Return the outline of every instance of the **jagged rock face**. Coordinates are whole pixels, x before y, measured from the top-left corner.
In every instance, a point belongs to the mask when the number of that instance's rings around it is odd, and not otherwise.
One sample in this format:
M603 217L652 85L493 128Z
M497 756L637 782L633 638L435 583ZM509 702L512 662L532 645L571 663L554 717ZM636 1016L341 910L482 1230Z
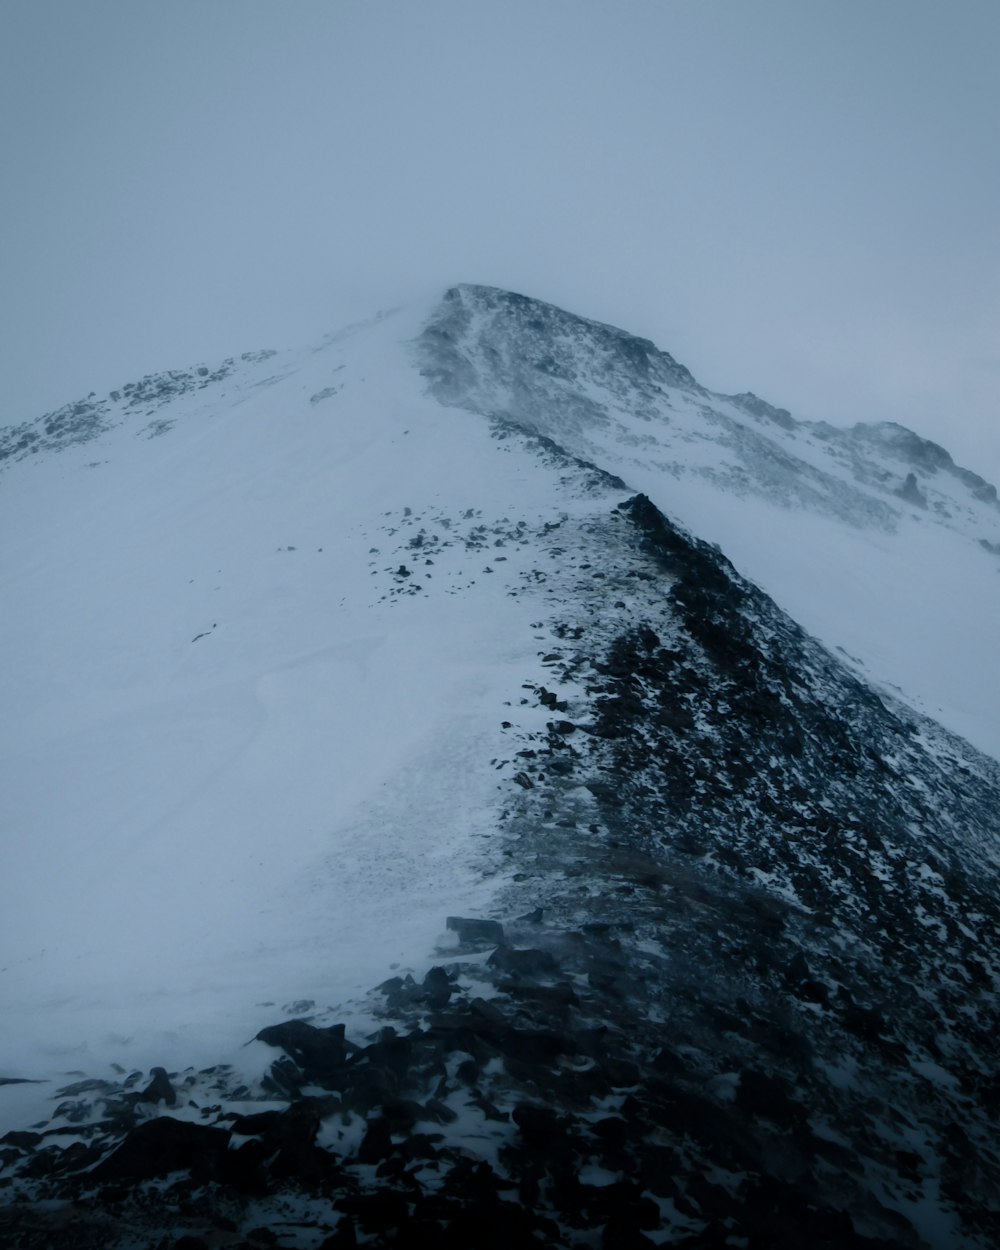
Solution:
M626 485L599 455L624 411L653 424L690 403L731 450L753 448L757 490L781 460L694 382L684 368L646 342L507 293L461 287L438 309L418 349L431 385L446 400L490 415L493 453L544 474L551 510L541 517L410 508L386 521L371 563L371 602L395 611L469 596L486 575L528 602L536 665L503 693L502 754L460 765L492 771L498 796L490 862L506 864L490 916L441 915L452 942L425 973L388 975L349 1024L304 999L256 1035L268 1058L255 1077L230 1066L80 1080L58 1090L51 1119L0 1138L0 1229L10 1245L201 1245L547 1247L685 1246L692 1250L991 1249L1000 1243L1000 1093L996 1039L1000 974L1000 769L961 740L861 681L727 561ZM746 393L729 401L763 429L802 437L803 424ZM899 474L871 506L890 509ZM837 492L813 476L801 491Z

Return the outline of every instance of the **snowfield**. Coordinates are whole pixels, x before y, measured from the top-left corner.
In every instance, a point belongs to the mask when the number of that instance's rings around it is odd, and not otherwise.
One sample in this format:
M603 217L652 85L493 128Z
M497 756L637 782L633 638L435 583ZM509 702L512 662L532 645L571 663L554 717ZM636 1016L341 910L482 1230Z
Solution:
M505 709L537 658L530 596L510 595L525 559L515 544L491 574L492 523L508 515L536 526L559 519L558 481L492 438L485 422L422 397L407 353L420 321L397 314L284 366L291 373L172 403L170 433L152 439L125 426L95 440L13 467L3 480L3 572L5 667L2 918L2 1070L32 1076L110 1059L123 1064L173 1063L246 1041L273 1016L275 997L336 1002L369 989L391 967L429 961L448 913L486 905L496 858L489 845L497 781L476 762L501 752ZM407 545L419 527L452 544L430 565ZM466 542L483 516L491 523L490 550ZM309 403L334 378L337 394ZM394 576L405 559L414 565L410 578Z
M510 293L463 285L437 300L363 321L305 351L269 352L155 376L0 433L0 759L0 1134L15 1131L0 1177L43 1199L33 1128L90 1141L83 1175L119 1183L112 1143L168 1119L232 1130L212 1168L260 1137L260 1117L313 1107L307 1145L343 1155L360 1190L379 1184L372 1168L426 1116L531 1199L523 1158L557 1131L523 1100L551 1101L582 1134L572 1158L588 1228L657 1229L660 1244L708 1227L709 1198L647 1168L669 1155L686 1177L711 1175L738 1238L757 1219L745 1185L794 1139L803 1156L775 1166L783 1186L817 1173L822 1210L840 1212L866 1245L985 1249L1000 1217L985 1194L1000 1156L989 1132L989 1049L1000 990L996 921L1000 736L1000 510L993 487L901 427L809 424L752 396L715 396L653 344ZM400 1113L384 1081L402 1028L426 1089ZM446 917L502 917L507 941L475 941ZM961 1199L969 1150L941 1128L960 1117L986 1171ZM312 1250L328 1217L296 1196L302 1231L286 1243ZM644 1145L626 1159L621 1117L643 1123ZM241 1228L275 1215L266 1203L238 1214ZM168 1100L184 1072L188 1103Z

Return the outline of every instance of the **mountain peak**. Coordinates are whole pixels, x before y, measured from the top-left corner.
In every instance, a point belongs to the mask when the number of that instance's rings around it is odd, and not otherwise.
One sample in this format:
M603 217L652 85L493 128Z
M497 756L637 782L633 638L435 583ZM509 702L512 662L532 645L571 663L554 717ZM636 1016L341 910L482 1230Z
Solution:
M58 1244L72 1198L75 1242L114 1248L232 1235L307 1250L322 1244L472 1244L487 1222L497 1244L690 1244L798 1246L818 1229L836 1250L993 1250L1000 1238L995 1041L1000 965L1000 730L994 649L1000 601L998 512L941 450L894 425L839 430L794 419L751 394L715 396L652 342L508 291L456 286L434 304L357 324L308 350L165 373L58 413L8 459L0 499L4 613L0 1022L0 1236L12 1244Z
M634 384L635 378L691 387L698 386L689 371L647 339L641 338L613 326L584 318L543 301L494 287L462 283L446 292L439 313L432 318L427 330L432 334L487 336L496 348L498 340L505 342L510 350L523 353L531 367L557 378L573 375L578 368L581 348L596 358L592 366L611 376L619 369L627 370Z

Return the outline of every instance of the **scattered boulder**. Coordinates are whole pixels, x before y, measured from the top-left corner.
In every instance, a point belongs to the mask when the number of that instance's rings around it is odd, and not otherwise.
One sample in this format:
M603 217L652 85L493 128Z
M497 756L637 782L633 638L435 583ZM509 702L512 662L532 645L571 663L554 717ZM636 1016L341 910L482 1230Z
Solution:
M504 932L502 924L494 920L467 918L449 916L446 920L447 929L456 933L461 944L467 946L498 945L504 943Z
M228 1149L230 1134L222 1129L179 1120L168 1115L138 1125L113 1152L99 1163L90 1174L95 1180L106 1181L125 1180L135 1182L149 1180L184 1170L199 1184L218 1179L224 1156Z
M438 1009L446 1006L452 994L452 986L446 970L438 965L430 969L423 980L422 987L427 1004L433 1009Z
M142 1092L139 1098L143 1101L155 1103L162 1101L168 1106L176 1106L177 1096L165 1069L161 1067L154 1067L151 1071L152 1080Z
M536 949L518 949L505 945L499 945L489 958L488 964L520 977L541 977L558 975L559 963L550 952Z
M896 494L907 503L926 509L928 502L925 493L919 488L916 476L913 472L909 472L906 477L904 483L897 489Z
M321 1083L334 1082L342 1078L347 1060L356 1048L345 1041L345 1026L340 1024L325 1028L316 1027L303 1020L293 1020L261 1029L255 1039L284 1050L306 1077Z

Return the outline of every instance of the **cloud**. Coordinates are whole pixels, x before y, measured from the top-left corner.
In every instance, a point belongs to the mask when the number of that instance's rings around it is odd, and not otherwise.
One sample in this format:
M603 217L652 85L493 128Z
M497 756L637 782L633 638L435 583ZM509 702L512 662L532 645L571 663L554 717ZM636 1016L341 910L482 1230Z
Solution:
M144 6L114 0L68 3L6 6L0 16L0 105L9 119L0 147L7 183L0 345L11 420L145 371L267 344L293 343L413 291L464 279L510 286L652 336L715 388L757 390L808 415L900 418L911 409L932 426L959 391L965 409L947 420L975 441L995 418L996 393L967 379L969 356L989 355L987 332L999 322L1000 182L991 127L996 78L989 51L1000 32L1000 9L970 2L957 13L918 0L808 8L778 0L747 6L629 3L379 4L300 1L291 9L248 0Z

